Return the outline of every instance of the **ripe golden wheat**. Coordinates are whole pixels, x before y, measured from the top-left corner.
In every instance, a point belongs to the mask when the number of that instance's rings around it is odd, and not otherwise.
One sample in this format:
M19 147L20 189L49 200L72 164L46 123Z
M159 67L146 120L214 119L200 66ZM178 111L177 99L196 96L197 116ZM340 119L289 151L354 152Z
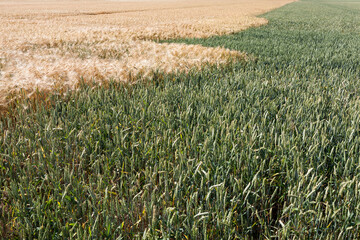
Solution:
M153 72L158 70L167 73L179 71L187 71L192 68L200 68L205 64L226 64L237 59L247 59L245 54L223 48L209 48L197 45L157 43L154 41L176 38L197 38L234 33L252 26L257 26L267 23L265 19L254 16L287 3L292 0L225 0L207 1L203 0L191 1L153 1L131 2L90 1L86 2L62 1L58 2L52 1L35 2L29 1L16 1L8 2L0 0L0 107L5 107L10 100L9 96L20 90L25 91L29 95L37 90L48 91L63 87L73 89L80 80L101 82L110 78L124 82L132 81L131 76L141 74L144 78L150 77Z

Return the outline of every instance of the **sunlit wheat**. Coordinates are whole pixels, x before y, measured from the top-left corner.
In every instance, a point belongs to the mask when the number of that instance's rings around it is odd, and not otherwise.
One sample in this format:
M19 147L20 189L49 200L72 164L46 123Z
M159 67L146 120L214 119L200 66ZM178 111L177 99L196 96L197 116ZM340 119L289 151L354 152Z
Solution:
M235 51L230 51L224 48L208 48L194 45L174 44L161 44L153 41L177 38L199 38L232 33L240 31L251 26L258 26L268 22L264 19L253 16L286 3L290 0L268 1L264 0L248 1L244 0L240 1L201 1L149 1L129 3L121 2L31 2L8 2L0 1L0 105L6 105L6 97L12 92L22 89L30 94L36 90L51 90L58 87L65 87L74 88L81 77L86 81L103 81L111 78L123 82L133 81L130 76L136 76L140 74L144 77L150 77L154 71L171 72L185 72L192 68L200 68L205 64L226 64L232 61L246 58L245 54Z

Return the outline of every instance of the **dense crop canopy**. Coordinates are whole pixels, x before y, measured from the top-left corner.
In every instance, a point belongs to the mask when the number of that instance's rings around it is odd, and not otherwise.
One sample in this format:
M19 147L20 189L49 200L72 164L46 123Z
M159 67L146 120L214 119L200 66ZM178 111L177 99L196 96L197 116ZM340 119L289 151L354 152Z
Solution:
M42 91L63 88L74 89L80 80L101 82L111 78L123 82L134 82L133 76L151 77L154 71L169 72L187 72L192 68L200 68L205 65L222 65L245 58L245 54L219 47L213 48L180 44L160 44L152 41L177 38L204 37L233 33L252 26L258 26L267 22L264 18L256 18L254 15L282 5L292 0L278 0L274 1L258 0L254 1L242 0L210 1L198 0L196 1L150 1L130 3L98 1L86 2L63 1L25 2L14 1L14 2L0 1L0 106L5 104L7 96L22 89L31 94L37 89Z

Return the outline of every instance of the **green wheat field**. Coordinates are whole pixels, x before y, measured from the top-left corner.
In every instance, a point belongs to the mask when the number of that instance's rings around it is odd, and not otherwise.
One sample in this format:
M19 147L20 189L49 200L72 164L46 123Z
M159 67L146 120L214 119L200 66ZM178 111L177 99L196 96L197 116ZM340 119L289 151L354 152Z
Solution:
M172 41L211 46L220 46L248 53L254 59L248 63L241 62L222 68L209 67L202 71L173 75L157 73L150 82L126 86L112 81L107 87L83 85L79 91L69 92L65 97L55 93L44 102L19 101L0 121L0 239L303 239L360 239L360 0L335 1L302 0L262 15L270 21L268 25L231 35L204 39L179 39Z

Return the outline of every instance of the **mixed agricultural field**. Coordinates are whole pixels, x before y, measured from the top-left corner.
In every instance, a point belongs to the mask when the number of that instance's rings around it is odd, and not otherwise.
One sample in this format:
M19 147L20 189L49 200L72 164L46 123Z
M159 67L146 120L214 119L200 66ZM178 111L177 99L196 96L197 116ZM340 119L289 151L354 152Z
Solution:
M75 89L80 81L86 81L102 83L111 79L122 82L130 83L153 76L153 72L160 71L164 73L185 72L192 68L200 68L205 65L225 65L233 61L247 59L243 53L218 47L210 48L195 45L156 43L161 40L181 38L200 38L235 33L252 26L257 26L267 23L267 19L255 17L256 15L287 3L292 0L252 0L198 0L194 1L180 0L175 1L157 0L133 2L85 1L71 1L9 2L0 0L0 53L1 65L0 88L0 104L5 109L19 93L19 88L30 98L36 91L47 92Z
M53 1L0 1L0 239L317 239L359 239L360 233L360 0L302 0L294 2L282 0L170 1L103 2Z

